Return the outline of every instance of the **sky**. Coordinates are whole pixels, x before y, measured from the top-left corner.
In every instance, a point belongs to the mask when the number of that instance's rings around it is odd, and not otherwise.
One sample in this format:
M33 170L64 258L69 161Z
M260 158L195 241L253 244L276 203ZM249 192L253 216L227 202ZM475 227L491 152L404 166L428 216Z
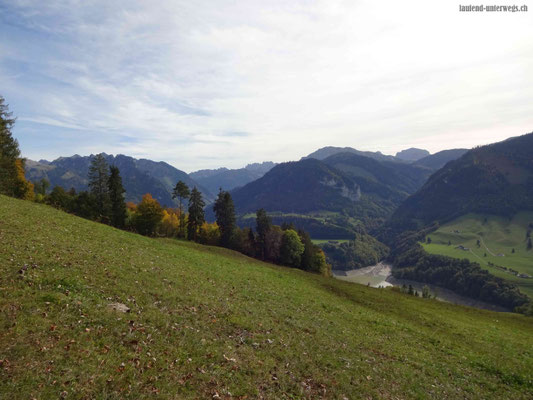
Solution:
M471 147L533 132L533 1L521 0L517 5L528 4L528 13L459 13L459 2L447 0L360 1L314 0L210 0L107 1L63 0L0 0L0 92L17 118L13 133L18 140L24 157L36 160L104 152L165 161L184 171L221 167L238 168L252 162L296 160L323 146L346 146L391 154L413 146L434 152L448 148Z

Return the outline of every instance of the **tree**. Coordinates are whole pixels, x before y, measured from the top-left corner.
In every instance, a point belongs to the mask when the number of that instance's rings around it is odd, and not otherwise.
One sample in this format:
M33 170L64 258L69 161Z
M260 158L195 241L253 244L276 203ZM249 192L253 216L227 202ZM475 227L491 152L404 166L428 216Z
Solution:
M295 230L289 229L283 232L280 251L280 262L286 265L295 267L299 267L300 265L302 253L304 252L304 246Z
M314 254L314 245L311 240L310 235L305 231L301 229L297 231L301 241L304 246L304 250L301 256L300 268L304 270L310 270L311 268L312 259Z
M24 159L18 158L15 162L15 166L16 174L14 182L14 189L13 187L14 196L21 199L30 200L34 200L35 193L34 192L34 184L26 180L25 176L24 163Z
M477 239L476 246L479 248L481 246L480 241L481 240Z
M194 186L190 195L189 207L188 211L189 215L188 214L187 236L189 240L198 241L198 236L199 230L205 221L204 211L205 203L202 198L201 192Z
M433 243L432 242L431 238L428 236L427 239L426 243L429 244Z
M52 206L56 208L60 209L64 211L70 212L72 208L73 198L71 194L67 192L60 186L55 186L51 192L47 199L47 203Z
M173 209L164 209L163 212L163 217L159 227L158 233L166 237L175 237L179 236L180 232L179 210L174 211Z
M252 250L252 254L250 254L250 256L255 257L257 257L258 250L257 249L257 244L256 237L254 233L252 228L251 227L248 231L248 241L253 251Z
M430 298L431 296L429 288L427 285L424 285L422 289L422 297L425 298Z
M256 228L258 239L259 253L259 257L263 260L265 259L266 249L266 236L270 229L272 225L271 220L264 209L259 209L256 213Z
M220 231L218 226L215 222L210 224L205 221L200 228L199 232L198 241L203 244L215 246L219 245L220 237Z
M315 246L315 250L312 256L309 270L313 272L317 272L324 276L331 277L331 265L326 262L326 257L324 252L317 246Z
M110 204L110 220L112 225L118 228L124 228L127 214L124 196L125 190L122 184L119 168L115 166L110 166L110 173L108 181L108 193Z
M8 112L8 106L5 102L4 98L0 95L0 193L12 196L14 195L14 182L16 175L15 161L20 157L20 152L17 140L12 137L11 130L15 122L15 118L12 118L12 112Z
M72 209L73 213L81 217L92 220L96 220L98 217L96 199L93 194L86 191L81 191L73 200Z
M235 207L233 201L229 192L220 189L219 193L213 208L216 216L216 220L221 232L221 245L224 247L231 247L231 241L236 225Z
M97 212L102 220L106 220L109 216L110 212L109 183L109 169L103 154L102 153L95 156L92 160L89 169L88 180L89 178L89 186L91 193L95 196L97 208Z
M133 225L137 232L143 235L153 235L162 219L163 215L163 210L159 203L148 193L144 195L142 200L137 207L133 219Z
M25 160L20 157L20 152L17 140L13 138L11 131L16 119L12 117L12 112L10 112L4 98L0 95L0 194L3 194L24 199L32 200L34 196L34 185L26 180L24 174Z
M172 195L172 199L178 198L179 202L180 220L180 227L183 238L185 235L185 217L182 205L182 201L189 198L191 194L189 188L184 182L179 180L173 190Z
M280 251L282 240L283 235L283 231L277 226L272 226L270 230L267 233L265 239L265 247L266 251L265 256L265 260L267 260L276 263L280 263Z
M50 183L46 178L42 178L41 180L34 184L35 193L39 195L45 196L48 189L50 187Z
M233 249L251 257L254 257L256 253L254 246L255 242L250 240L250 236L251 228L247 227L243 229L236 227L232 236L231 247Z

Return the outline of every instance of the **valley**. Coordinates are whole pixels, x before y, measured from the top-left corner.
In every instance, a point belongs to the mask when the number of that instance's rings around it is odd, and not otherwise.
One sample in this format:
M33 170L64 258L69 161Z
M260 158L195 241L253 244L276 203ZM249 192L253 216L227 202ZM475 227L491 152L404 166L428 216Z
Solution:
M392 274L392 266L383 262L381 262L375 265L353 270L344 271L340 270L333 270L333 276L337 279L358 284L381 289L390 287L403 288L410 286L421 296L425 286L428 290L428 293L435 299L453 304L466 306L502 312L507 312L510 310L501 307L460 295L448 289L430 284L425 284L420 282L395 278Z

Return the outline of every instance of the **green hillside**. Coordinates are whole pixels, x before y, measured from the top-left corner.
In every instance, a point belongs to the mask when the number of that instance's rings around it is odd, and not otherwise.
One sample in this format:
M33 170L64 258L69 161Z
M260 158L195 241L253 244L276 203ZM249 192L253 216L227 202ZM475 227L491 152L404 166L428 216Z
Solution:
M167 239L149 239L65 214L49 207L0 196L0 398L18 399L79 398L133 399L152 398L277 398L329 398L333 399L380 398L459 398L529 399L533 390L533 319L521 315L484 311L417 298L389 290L371 288L262 263L230 251ZM123 303L132 309L128 314L113 310L110 303Z
M432 240L432 244L423 244L426 251L433 254L441 254L456 258L467 258L471 261L478 263L495 275L508 280L518 285L521 291L533 298L533 250L526 250L526 234L530 223L533 223L533 212L520 212L511 219L494 216L485 216L477 214L468 214L442 226L436 231L428 235ZM518 274L531 276L531 278L518 277ZM456 247L463 246L466 250ZM480 241L479 248L476 242Z
M448 163L429 178L422 188L400 205L391 218L389 225L395 232L420 229L436 221L444 223L469 213L489 214L510 217L520 211L533 211L533 132L500 142L472 149L457 160Z

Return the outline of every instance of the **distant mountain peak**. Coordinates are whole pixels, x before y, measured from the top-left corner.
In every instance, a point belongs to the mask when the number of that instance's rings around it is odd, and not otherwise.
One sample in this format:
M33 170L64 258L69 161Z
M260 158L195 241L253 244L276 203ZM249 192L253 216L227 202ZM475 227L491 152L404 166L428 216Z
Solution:
M421 149L412 147L401 151L396 153L396 157L402 160L410 162L414 162L430 155L430 152L424 149Z
M216 169L206 169L192 172L188 175L204 186L213 193L218 192L219 188L226 190L231 190L245 185L261 177L278 164L270 161L259 163L252 163L245 166L247 167L236 169L229 169L224 167Z
M344 147L326 146L315 151L306 156L301 158L301 160L311 158L323 160L333 155L341 153L350 153L359 155L374 159L380 161L399 161L395 156L385 155L379 151L374 152L368 151L363 151L359 150L349 147Z

